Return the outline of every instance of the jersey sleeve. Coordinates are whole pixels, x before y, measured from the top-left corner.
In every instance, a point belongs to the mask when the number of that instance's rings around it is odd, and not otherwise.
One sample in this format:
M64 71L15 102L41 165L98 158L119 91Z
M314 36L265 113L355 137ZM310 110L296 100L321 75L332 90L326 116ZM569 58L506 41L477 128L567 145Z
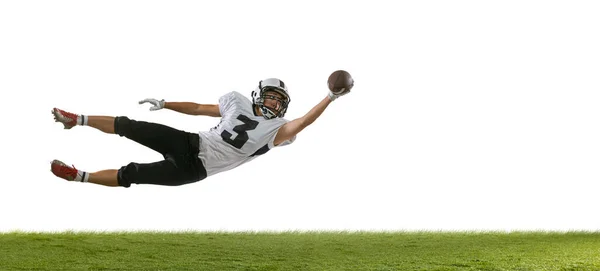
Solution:
M285 146L293 143L293 141L294 143L296 139L296 135L295 134L292 138L287 140L283 142L279 145L277 146L280 147Z
M221 116L228 116L234 109L234 108L236 101L236 93L233 91L224 95L219 98L219 109Z
M274 141L275 137L273 137L271 141L269 143L269 147L272 148L277 147L281 147L292 144L296 140L297 136L298 135L294 135L293 137L283 142L276 146L274 145ZM284 124L288 122L287 120L284 120L284 123L280 125L280 127L276 130L279 130Z

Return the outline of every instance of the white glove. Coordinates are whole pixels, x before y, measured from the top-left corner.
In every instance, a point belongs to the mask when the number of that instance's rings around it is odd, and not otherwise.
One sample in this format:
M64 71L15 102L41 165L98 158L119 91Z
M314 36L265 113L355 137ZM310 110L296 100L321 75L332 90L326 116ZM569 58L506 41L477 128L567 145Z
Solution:
M340 91L335 93L331 91L328 92L328 95L330 99L332 102L338 98L344 95L345 95L351 91L347 90L344 89Z
M138 104L142 104L147 102L152 104L155 106L150 107L150 109L148 110L153 111L158 110L164 108L165 103L165 99L159 100L151 98L148 98L138 102L140 103Z

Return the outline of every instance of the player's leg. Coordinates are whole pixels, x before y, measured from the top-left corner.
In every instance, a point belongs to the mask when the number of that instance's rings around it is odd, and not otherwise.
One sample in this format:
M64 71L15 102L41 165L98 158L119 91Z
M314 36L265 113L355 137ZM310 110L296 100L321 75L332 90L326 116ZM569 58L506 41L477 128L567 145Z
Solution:
M70 129L76 125L89 126L110 134L114 134L114 123L115 117L107 116L87 116L73 113L62 110L57 108L53 108L52 113L56 122L59 122L63 124L65 129Z
M147 184L166 185L170 186L181 185L202 180L207 177L207 172L203 164L198 155L199 149L199 138L197 134L188 134L188 141L186 145L187 149L181 149L177 152L164 155L166 159L155 163L131 163L116 170L115 169L103 170L91 173L76 169L75 166L70 166L58 160L54 160L51 164L51 171L57 176L65 180L81 182L88 182L108 186L118 186L129 187L132 183L141 184Z
M101 185L114 187L119 186L118 181L118 170L114 169L109 169L107 170L103 170L91 173L90 172L90 176L87 182Z
M149 184L171 186L176 186L194 182L203 179L198 173L197 167L191 167L180 161L174 161L170 159L166 159L158 162L150 163L131 163L116 170L115 169L103 170L91 173L77 169L73 166L69 166L58 160L52 161L51 170L56 176L68 181L81 182L85 182L114 187L118 186L129 187L133 184Z
M120 136L125 137L139 143L160 153L166 158L167 154L181 153L189 148L189 137L190 133L183 131L161 124L136 120L123 116L115 117L114 128L114 132Z
M87 126L88 126L92 127L109 134L115 134L114 126L115 118L116 117L106 116L87 116Z
M120 168L117 175L119 185L125 187L129 187L133 184L149 184L173 186L188 183L183 181L182 175L184 175L184 168L179 168L172 160L162 160L162 161L151 163L130 163L127 165Z
M146 134L151 134L152 131L163 135L158 137L159 140L165 140L172 143L169 145L161 144L167 149L162 152L165 160L153 163L131 163L119 169L118 176L118 182L120 186L129 187L132 183L141 184L149 184L175 186L191 183L202 180L207 177L207 172L202 162L199 157L199 149L200 139L198 134L183 132L164 125L128 120L138 123L127 127L137 127L132 130L140 129L137 131L122 132L120 124L116 125L116 131L119 135L122 133L141 143L152 145L154 138L146 136L140 136L139 138L134 134L149 129ZM119 117L117 123L125 121L128 119ZM144 140L149 140L149 142L144 142ZM157 143L156 146L162 146Z
M82 182L88 182L108 186L118 186L117 175L118 171L113 169L109 170L103 170L97 172L89 173L85 171L79 170L73 165L70 166L59 160L54 160L51 164L51 170L54 175L61 178L69 181Z
M186 147L188 133L173 128L162 124L134 120L123 116L118 117L106 116L89 116L68 112L54 107L52 111L56 122L62 123L65 129L70 129L76 125L89 126L110 134L117 134L137 142L162 154L171 153Z

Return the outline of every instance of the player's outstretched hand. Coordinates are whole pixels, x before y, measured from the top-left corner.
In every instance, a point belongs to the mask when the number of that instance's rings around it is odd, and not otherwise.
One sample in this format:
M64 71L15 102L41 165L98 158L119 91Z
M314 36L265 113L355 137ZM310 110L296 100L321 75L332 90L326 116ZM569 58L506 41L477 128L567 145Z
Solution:
M331 100L332 101L333 101L342 96L350 92L351 91L344 91L338 92L338 94L335 93L331 91L329 91L328 95Z
M340 97L349 93L354 85L354 80L348 72L344 70L339 70L332 72L327 81L329 90L328 97L333 101Z
M148 109L151 111L159 110L163 108L164 108L165 103L165 99L159 100L151 98L147 98L149 99L146 99L139 101L139 104L148 103L152 104L153 106Z

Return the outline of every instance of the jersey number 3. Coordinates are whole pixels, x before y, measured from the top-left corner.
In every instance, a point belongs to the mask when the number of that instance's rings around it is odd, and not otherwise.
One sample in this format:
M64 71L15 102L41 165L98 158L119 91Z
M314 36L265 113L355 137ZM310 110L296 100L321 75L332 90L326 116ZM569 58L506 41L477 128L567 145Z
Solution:
M244 115L240 115L236 118L244 123L236 126L232 129L239 135L232 139L232 134L225 130L221 133L221 137L222 137L224 141L230 144L240 150L249 139L248 135L246 131L253 130L258 126L259 122L250 119Z

